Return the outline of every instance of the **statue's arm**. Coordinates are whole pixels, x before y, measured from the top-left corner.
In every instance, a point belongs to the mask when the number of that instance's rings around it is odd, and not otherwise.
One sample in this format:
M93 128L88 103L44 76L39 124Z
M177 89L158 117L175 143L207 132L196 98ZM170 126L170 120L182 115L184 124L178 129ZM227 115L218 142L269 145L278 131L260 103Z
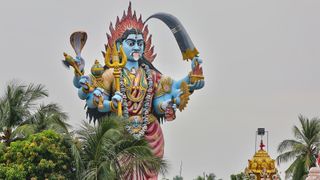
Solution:
M175 119L175 112L178 107L181 111L185 107L188 100L188 96L196 90L203 88L205 83L203 79L200 79L192 83L190 75L194 72L196 68L198 68L202 61L199 57L195 57L192 61L191 67L192 71L185 77L179 80L174 80L169 77L162 76L158 84L157 90L156 90L153 102L154 113L159 116L166 116L172 119L172 115Z
M175 114L176 108L179 103L179 99L175 97L178 97L180 93L180 89L175 88L174 83L174 82L171 78L166 76L162 76L157 86L154 97L153 102L153 108L155 115L159 116L160 117L164 117L167 121L174 120L175 118Z
M116 93L112 96L108 93L106 93L103 89L99 88L97 88L93 93L92 99L88 98L87 103L89 108L88 100L89 100L91 104L90 103L91 108L98 108L96 109L100 112L106 113L107 112L116 112L118 107L118 102L122 102L122 94L119 92L114 92Z
M70 66L74 68L74 72L73 83L74 87L78 89L78 94L79 98L83 100L87 98L88 97L90 93L90 89L91 79L87 76L84 75L85 60L79 55L74 58L69 55L65 54L65 58L66 58L63 62L67 67L71 67Z

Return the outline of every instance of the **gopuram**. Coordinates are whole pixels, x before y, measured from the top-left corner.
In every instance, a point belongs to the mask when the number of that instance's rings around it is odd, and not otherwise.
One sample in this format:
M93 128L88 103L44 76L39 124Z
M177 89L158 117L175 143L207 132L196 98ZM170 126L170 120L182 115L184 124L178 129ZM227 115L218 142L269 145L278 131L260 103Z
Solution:
M278 171L276 168L275 160L270 157L268 153L265 149L265 144L263 143L263 139L262 139L265 134L265 129L263 128L258 128L258 130L255 136L259 135L261 136L260 145L259 144L260 150L256 151L252 159L248 161L248 165L245 169L245 175L250 178L248 179L257 180L278 180L279 178Z

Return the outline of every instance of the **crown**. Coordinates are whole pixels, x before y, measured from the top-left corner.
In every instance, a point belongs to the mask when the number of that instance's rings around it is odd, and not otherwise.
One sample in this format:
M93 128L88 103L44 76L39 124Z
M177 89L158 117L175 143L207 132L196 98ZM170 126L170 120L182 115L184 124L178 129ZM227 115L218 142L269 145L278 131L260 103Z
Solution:
M152 46L152 42L151 41L152 35L148 35L149 33L148 26L143 23L141 13L139 18L137 18L136 12L132 13L131 4L131 2L129 2L127 13L124 11L121 19L121 21L117 15L117 17L115 26L112 25L112 22L110 22L109 31L110 29L110 34L107 33L108 45L109 47L113 47L113 44L120 38L121 38L125 31L131 29L136 29L142 32L143 37L145 42L144 55L145 59L152 63L156 56L156 54L154 54L154 46ZM105 45L105 46L107 50L107 45ZM105 54L104 51L103 54Z

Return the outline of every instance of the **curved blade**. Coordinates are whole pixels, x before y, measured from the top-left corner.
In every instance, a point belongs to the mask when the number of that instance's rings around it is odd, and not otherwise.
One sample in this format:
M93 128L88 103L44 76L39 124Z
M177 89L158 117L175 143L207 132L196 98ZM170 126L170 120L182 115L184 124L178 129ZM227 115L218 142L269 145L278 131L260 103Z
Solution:
M166 13L157 13L152 15L144 22L146 23L149 19L154 18L156 18L160 20L166 24L171 30L177 42L184 59L191 59L199 54L187 32L179 20L174 16L170 14Z
M81 52L87 40L87 33L82 31L78 31L73 33L72 33L70 37L70 42L75 52L78 57L81 57Z

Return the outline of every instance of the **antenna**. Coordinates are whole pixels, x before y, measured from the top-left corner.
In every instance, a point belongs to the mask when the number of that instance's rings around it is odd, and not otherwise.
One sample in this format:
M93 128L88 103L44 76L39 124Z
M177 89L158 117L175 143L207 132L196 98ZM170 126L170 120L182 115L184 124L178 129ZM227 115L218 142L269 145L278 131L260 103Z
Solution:
M180 171L179 176L182 177L182 161L181 159L180 167Z

